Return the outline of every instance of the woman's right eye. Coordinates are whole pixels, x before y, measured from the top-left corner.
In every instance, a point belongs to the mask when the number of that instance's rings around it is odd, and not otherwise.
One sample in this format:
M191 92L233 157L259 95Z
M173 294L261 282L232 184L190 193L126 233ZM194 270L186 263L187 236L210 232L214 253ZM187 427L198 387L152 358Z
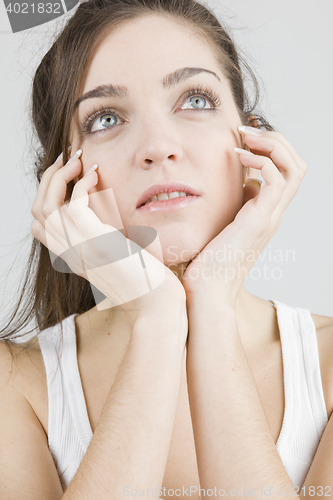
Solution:
M118 118L116 115L112 114L104 114L99 117L93 121L90 131L90 132L94 132L107 129L107 128L111 128L118 124L117 122Z

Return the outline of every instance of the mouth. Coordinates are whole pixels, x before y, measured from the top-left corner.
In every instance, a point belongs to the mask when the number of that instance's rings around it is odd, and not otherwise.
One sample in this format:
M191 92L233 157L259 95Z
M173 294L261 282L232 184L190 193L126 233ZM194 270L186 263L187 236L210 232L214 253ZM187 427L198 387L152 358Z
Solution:
M162 211L184 207L196 200L200 196L196 189L177 181L163 184L154 184L143 193L138 202L136 208L141 211Z
M146 203L137 209L141 212L146 212L167 211L174 210L182 208L195 201L199 198L199 196L185 195L185 196L164 200L158 201L160 200L152 201Z

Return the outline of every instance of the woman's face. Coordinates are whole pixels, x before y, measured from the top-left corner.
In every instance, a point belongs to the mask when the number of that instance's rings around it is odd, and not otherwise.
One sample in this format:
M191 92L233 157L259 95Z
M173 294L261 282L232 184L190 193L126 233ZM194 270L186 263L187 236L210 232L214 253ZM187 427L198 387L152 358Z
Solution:
M119 213L100 195L100 203L95 203L93 209L102 221L119 228L119 215L124 226L149 226L157 229L165 265L189 261L234 218L243 203L243 168L233 147L241 147L241 140L236 128L241 122L228 83L222 72L211 48L197 37L192 29L183 27L165 16L155 14L124 22L105 36L96 49L78 97L86 96L78 105L75 120L72 150L82 149L83 175L94 164L98 164L98 184L89 193L94 193L112 188ZM180 182L198 196L180 197L176 207L175 202L162 201L139 208L138 203L147 189L156 184L164 184ZM177 186L171 190L180 191Z

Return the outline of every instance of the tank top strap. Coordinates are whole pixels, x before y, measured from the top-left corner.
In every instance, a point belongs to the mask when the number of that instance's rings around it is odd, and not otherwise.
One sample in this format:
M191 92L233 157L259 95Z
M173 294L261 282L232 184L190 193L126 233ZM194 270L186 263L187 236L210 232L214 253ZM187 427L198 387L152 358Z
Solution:
M61 346L61 323L40 332L38 335L38 341L43 357L47 380L48 400L48 442L49 448L54 459L59 456L60 452L62 437L62 428L61 423L65 414L65 402L63 376L61 366L61 350L64 346Z
M75 314L65 319L64 330L64 344L62 358L62 370L64 378L64 382L66 389L73 419L78 435L84 450L86 451L93 435L89 419L78 365L75 326Z
M302 343L305 369L306 380L312 412L318 435L318 438L320 438L328 422L328 418L327 413L323 389L318 348L317 336L315 326L310 311L306 309L297 307L296 309L298 313L299 318L301 339Z
M282 355L284 391L284 414L282 426L276 446L280 455L286 452L289 448L300 418L301 402L300 386L301 384L300 379L302 371L302 365L301 352L302 348L300 340L298 315L295 309L276 300L271 300L276 310L278 325L279 329Z
M315 326L310 313L307 309L289 306L273 299L272 302L276 308L280 335L283 362L285 407L283 423L277 446L279 452L282 459L288 458L310 464L312 461L321 436L328 421L321 378L317 339Z
M58 471L63 488L67 488L79 465L88 447L92 434L91 428L87 412L81 381L78 369L74 315L71 315L60 323L39 333L38 339L44 362L47 380L48 400L48 445Z

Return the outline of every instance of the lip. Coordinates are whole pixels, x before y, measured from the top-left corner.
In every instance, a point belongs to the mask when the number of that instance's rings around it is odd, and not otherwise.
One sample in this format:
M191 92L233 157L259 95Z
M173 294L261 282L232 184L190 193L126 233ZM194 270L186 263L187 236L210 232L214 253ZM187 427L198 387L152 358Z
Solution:
M141 212L159 212L172 211L177 210L184 207L193 202L199 198L199 196L189 195L185 197L180 197L167 200L155 201L150 202L147 204L143 205L137 209Z
M185 200L189 201L195 199L194 197L200 196L199 192L194 188L183 183L179 181L174 181L166 183L154 184L145 191L143 193L139 199L137 205L136 209L141 209L149 205L154 204L158 205L163 204L171 206L171 202L178 200ZM182 191L192 196L185 196L187 197L176 198L166 201L157 201L151 202L143 206L144 203L151 197L160 193L170 193L174 191Z

